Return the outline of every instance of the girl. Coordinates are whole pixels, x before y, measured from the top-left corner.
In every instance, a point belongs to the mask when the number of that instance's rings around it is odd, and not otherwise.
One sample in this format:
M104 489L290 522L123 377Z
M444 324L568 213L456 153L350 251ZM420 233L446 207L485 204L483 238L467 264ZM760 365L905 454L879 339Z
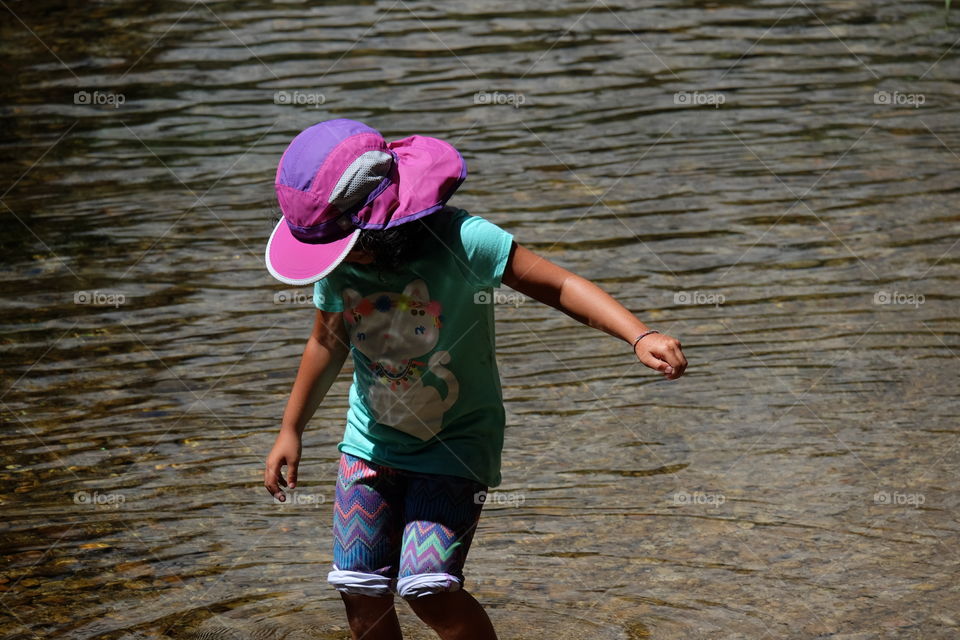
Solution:
M266 262L271 275L290 285L313 284L317 313L265 472L265 487L278 501L286 500L281 487L296 487L302 433L351 352L354 368L334 503L334 563L327 580L341 593L354 640L401 639L393 598L396 593L444 640L497 638L482 606L463 588L463 568L487 490L499 484L505 416L496 364L492 290L502 283L630 344L638 360L671 380L681 377L687 364L677 340L650 329L599 287L518 245L506 231L484 219L445 205L467 175L464 160L457 150L439 139L416 135L389 143L375 130L354 120L336 119L311 126L293 139L280 160L275 186L283 216L267 243Z

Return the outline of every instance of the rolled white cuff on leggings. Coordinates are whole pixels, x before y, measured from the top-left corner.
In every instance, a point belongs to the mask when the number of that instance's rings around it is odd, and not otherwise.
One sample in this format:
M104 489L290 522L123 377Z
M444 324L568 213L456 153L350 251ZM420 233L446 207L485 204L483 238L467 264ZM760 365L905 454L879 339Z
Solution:
M375 574L344 570L333 569L328 574L327 580L339 591L350 594L373 596L385 596L391 594L393 580L388 577Z
M458 591L461 587L460 581L455 577L446 573L423 573L404 577L399 579L397 583L397 594L405 598L415 598L442 592Z

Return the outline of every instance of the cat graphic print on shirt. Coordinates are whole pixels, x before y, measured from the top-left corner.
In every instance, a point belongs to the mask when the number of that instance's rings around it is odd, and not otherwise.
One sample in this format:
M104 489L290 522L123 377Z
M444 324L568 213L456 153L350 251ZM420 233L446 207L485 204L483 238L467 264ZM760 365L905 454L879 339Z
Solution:
M440 301L430 300L427 284L420 278L406 284L402 292L377 292L365 297L349 287L343 290L344 313L353 346L368 359L373 381L366 390L367 405L377 421L423 440L428 440L441 430L443 415L456 401L459 395L459 381L444 365L450 362L449 352L442 350L431 353L437 345L442 325ZM423 377L429 371L446 385L445 396L438 387L425 383Z

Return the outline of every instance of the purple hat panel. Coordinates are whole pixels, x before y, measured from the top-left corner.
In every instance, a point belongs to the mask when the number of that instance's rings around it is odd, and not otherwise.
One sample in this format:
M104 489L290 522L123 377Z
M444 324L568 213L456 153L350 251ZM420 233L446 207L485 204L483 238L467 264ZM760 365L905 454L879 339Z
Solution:
M345 139L358 134L373 134L380 137L378 132L365 124L349 119L336 119L316 124L304 130L293 139L285 151L278 166L275 184L288 186L303 191L311 190L312 183L322 165L333 150Z

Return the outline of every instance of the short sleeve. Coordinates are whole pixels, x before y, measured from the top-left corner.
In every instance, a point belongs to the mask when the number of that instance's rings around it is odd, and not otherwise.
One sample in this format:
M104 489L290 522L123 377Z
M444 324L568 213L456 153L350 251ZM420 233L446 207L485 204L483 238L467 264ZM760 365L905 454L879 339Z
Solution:
M320 310L332 312L340 312L344 310L343 302L340 291L333 273L317 281L314 286L314 305Z
M509 258L514 236L495 224L479 216L471 215L462 210L455 220L455 226L459 231L459 238L466 264L461 266L469 280L479 287L498 287Z

